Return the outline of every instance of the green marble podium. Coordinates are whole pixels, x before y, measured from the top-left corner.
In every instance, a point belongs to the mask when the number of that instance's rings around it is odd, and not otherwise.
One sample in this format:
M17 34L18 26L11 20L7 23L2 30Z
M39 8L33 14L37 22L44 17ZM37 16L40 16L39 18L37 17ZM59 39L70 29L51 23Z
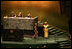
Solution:
M38 18L37 17L31 18L17 17L4 17L3 26L3 30L4 28L3 33L3 40L6 41L23 41L24 35L25 34L29 34L27 35L32 34L33 36L34 32L34 23L37 23Z
M18 17L4 17L4 19L3 23L4 29L15 29L28 30L33 30L34 28L34 23L37 23L37 19L39 19L37 17L31 18Z

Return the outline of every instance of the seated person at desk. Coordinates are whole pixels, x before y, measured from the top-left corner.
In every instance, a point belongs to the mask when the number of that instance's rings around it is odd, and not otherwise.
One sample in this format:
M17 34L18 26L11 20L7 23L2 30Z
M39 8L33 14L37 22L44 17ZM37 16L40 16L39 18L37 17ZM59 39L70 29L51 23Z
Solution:
M20 12L19 11L18 17L22 17L22 13Z
M15 17L16 15L13 10L11 13L11 17Z
M31 18L31 14L29 12L26 17L29 18Z

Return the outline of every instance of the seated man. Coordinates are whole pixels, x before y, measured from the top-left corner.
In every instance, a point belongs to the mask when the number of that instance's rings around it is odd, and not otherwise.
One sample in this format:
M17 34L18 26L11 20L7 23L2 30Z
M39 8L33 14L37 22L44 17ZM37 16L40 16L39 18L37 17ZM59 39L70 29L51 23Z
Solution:
M19 11L18 17L22 17L22 13L20 12Z
M26 17L29 18L31 18L31 14L29 12Z
M11 17L15 17L16 16L13 10L11 13Z

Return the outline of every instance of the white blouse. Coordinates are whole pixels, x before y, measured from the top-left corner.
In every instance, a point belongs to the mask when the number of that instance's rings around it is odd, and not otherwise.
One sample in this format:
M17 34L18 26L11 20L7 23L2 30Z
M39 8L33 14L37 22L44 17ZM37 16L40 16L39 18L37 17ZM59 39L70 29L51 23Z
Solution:
M44 28L48 28L49 25L47 24L48 25L44 25Z

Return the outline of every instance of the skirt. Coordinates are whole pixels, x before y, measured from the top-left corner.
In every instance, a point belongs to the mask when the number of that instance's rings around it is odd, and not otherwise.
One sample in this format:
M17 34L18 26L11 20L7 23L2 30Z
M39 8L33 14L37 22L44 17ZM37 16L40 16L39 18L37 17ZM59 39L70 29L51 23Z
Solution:
M48 28L44 28L44 37L47 38L48 38Z

